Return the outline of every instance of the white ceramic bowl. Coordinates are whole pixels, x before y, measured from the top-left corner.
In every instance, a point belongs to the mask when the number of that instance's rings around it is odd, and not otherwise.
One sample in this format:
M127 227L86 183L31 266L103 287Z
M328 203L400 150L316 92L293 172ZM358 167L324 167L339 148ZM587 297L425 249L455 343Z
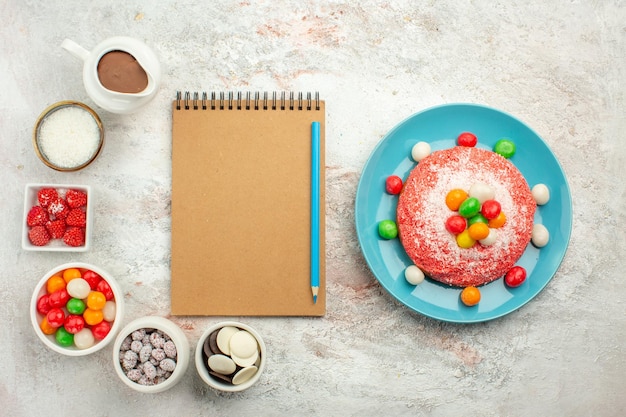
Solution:
M134 320L124 327L119 333L113 345L113 366L119 378L129 387L139 392L146 393L159 393L171 388L177 384L183 377L189 364L190 350L189 342L181 328L171 321L162 317L154 316L148 316ZM169 336L176 346L176 367L169 377L162 382L154 385L142 385L133 381L128 377L123 368L120 359L120 350L125 339L135 331L142 329L154 329L159 330Z
M218 391L231 392L237 392L245 390L257 383L261 376L265 368L267 360L266 351L266 347L262 338L258 332L246 324L234 321L225 321L213 325L206 330L200 338L197 344L195 352L195 362L197 371L203 381L210 387ZM256 339L259 349L259 358L258 369L254 375L245 382L237 385L223 381L211 375L207 366L206 357L203 353L205 340L214 332L228 326L231 326L248 332Z
M93 193L91 187L86 185L29 183L25 185L23 218L22 231L22 249L30 251L45 251L68 252L85 252L89 250L91 246L92 237L94 205ZM38 192L44 188L53 188L57 190L61 196L65 196L66 191L71 189L81 191L87 194L85 240L84 245L75 247L65 244L62 239L51 239L45 246L39 246L33 245L29 239L28 235L30 228L27 224L27 216L32 207L39 205L38 200Z
M114 338L122 323L124 312L124 301L122 291L115 279L106 271L94 265L77 262L72 262L57 266L46 273L39 282L35 288L31 299L30 312L31 321L35 332L39 338L47 347L56 352L69 356L82 356L90 354L100 350L109 344ZM48 335L43 332L40 326L44 316L37 311L37 302L40 297L47 293L46 287L48 279L57 274L69 268L76 268L83 271L90 270L100 275L103 279L107 281L113 293L116 306L116 314L110 330L107 336L103 339L95 342L91 347L84 349L80 349L73 345L65 347L57 343L54 334Z

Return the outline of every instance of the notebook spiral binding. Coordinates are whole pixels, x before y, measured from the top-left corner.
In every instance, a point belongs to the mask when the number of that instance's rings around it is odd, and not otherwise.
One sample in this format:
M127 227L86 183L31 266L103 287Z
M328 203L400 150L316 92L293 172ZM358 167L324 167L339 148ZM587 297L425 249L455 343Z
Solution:
M280 98L277 92L273 92L270 99L269 92L264 92L261 97L261 92L246 92L244 98L242 92L235 93L231 92L226 93L222 92L218 94L212 91L210 95L203 91L201 95L197 92L194 93L177 91L176 96L176 110L205 110L209 109L214 110L234 110L251 110L278 110L320 110L320 101L319 92L315 92L314 96L309 91L305 98L302 92L299 92L297 98L294 92L290 92L288 98L286 92L280 92Z

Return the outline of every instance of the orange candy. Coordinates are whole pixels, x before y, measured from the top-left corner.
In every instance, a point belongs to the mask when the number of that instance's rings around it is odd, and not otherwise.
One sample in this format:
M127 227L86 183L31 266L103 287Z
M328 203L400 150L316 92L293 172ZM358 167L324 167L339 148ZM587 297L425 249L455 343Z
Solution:
M89 309L96 310L102 310L104 307L107 301L105 296L102 292L98 291L91 291L87 297L86 303Z
M461 300L465 305L469 306L473 306L479 303L481 296L479 289L473 286L470 286L463 289L461 293Z
M102 310L96 310L89 308L87 308L83 313L83 318L85 321L85 323L92 326L98 324L103 321L103 314Z
M44 334L49 335L51 335L55 333L57 329L51 326L48 322L47 317L44 316L43 319L40 324L40 328Z
M51 277L47 280L46 287L47 293L50 294L58 290L61 290L66 288L66 281L60 276L56 275Z
M75 268L69 268L63 271L63 277L66 282L66 283L72 280L72 279L81 278L82 276L81 272L79 269Z
M481 240L486 238L489 234L489 229L488 225L484 223L479 222L471 225L468 230L470 237L471 237L475 240Z
M499 228L503 226L506 222L506 218L505 213L501 211L497 217L493 219L489 220L488 225L491 228Z
M453 211L458 211L459 208L462 202L468 198L468 193L461 189L452 189L446 196L446 204L449 209Z

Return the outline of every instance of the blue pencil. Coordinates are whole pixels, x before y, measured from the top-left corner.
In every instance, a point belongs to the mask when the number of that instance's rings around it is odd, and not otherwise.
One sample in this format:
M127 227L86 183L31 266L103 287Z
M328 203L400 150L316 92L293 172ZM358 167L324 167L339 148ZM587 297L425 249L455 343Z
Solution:
M311 172L311 260L310 273L311 289L313 297L313 302L316 303L319 289L320 240L320 145L320 122L313 122L311 128L311 139L312 159Z

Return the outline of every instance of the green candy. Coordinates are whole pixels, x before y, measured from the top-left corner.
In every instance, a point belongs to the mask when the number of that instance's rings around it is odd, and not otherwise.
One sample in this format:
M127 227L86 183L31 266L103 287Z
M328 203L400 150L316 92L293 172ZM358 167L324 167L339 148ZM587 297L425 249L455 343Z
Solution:
M481 223L488 224L488 219L481 214L477 214L468 219L468 227L476 223Z
M474 217L480 211L481 205L478 199L474 197L470 197L463 201L460 206L458 211L461 216L468 219Z
M514 155L516 151L516 147L513 141L504 138L497 141L493 148L494 152L508 159Z
M72 345L74 341L74 335L68 332L64 327L61 327L56 331L55 336L57 343L62 346L67 347Z
M378 227L378 231L381 238L386 239L393 239L397 237L398 231L397 226L395 222L391 220L384 220L379 222Z
M85 310L86 307L84 302L80 299L74 298L72 298L67 302L66 307L67 309L70 314L78 315L82 315Z

